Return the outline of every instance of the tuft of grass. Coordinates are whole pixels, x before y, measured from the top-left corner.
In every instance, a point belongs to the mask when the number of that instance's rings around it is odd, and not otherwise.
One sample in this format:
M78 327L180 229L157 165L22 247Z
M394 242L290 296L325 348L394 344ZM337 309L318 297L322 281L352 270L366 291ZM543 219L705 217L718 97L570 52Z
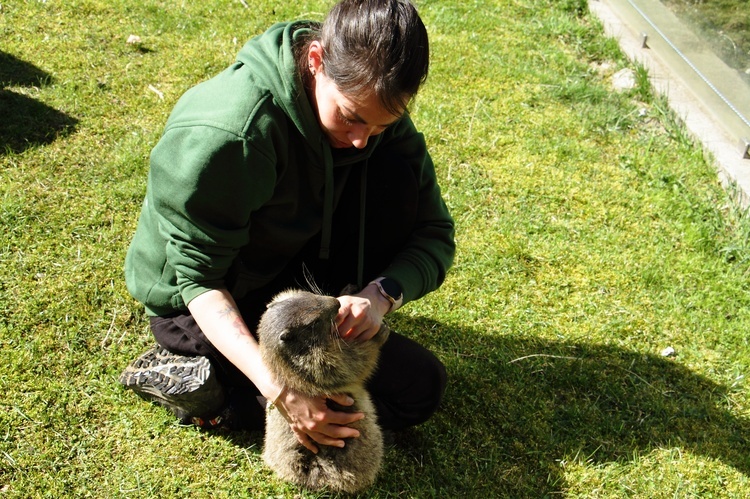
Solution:
M644 69L626 60L580 1L420 0L418 4L430 34L433 53L430 79L414 104L413 116L428 140L446 200L457 222L458 258L443 288L392 316L392 327L423 342L444 360L451 379L442 408L432 420L403 434L387 450L383 472L367 497L742 497L750 486L750 402L747 379L750 357L749 216L719 185L714 169L662 99L653 95ZM310 0L284 5L268 0L187 2L82 0L74 2L28 1L2 4L0 27L0 224L0 371L0 491L6 497L324 497L279 482L261 463L262 436L255 433L208 433L180 426L164 411L123 390L115 380L125 365L153 342L142 308L126 294L121 267L143 198L149 155L175 102L184 91L229 65L244 41L275 21L303 17L321 19L330 2ZM626 66L636 70L637 88L624 94L611 91L609 77ZM669 346L677 356L660 355ZM134 33L141 43L125 42Z

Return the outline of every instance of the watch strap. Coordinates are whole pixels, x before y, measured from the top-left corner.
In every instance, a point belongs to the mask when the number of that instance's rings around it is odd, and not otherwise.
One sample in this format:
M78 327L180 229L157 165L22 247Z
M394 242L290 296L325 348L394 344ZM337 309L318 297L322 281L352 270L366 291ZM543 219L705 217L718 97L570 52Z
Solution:
M380 294L390 302L391 306L388 312L392 312L400 308L403 303L403 293L399 284L395 280L385 277L380 277L370 282L370 284L375 284ZM399 293L394 293L393 291L389 291L385 288L392 289L398 289ZM393 296L393 294L397 294L397 296Z

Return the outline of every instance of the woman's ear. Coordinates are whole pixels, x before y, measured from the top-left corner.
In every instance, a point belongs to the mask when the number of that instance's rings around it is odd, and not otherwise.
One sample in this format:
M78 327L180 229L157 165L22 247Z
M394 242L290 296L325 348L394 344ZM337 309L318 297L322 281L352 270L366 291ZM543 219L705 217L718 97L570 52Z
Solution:
M323 48L319 41L316 40L311 42L308 49L308 68L313 76L323 70Z

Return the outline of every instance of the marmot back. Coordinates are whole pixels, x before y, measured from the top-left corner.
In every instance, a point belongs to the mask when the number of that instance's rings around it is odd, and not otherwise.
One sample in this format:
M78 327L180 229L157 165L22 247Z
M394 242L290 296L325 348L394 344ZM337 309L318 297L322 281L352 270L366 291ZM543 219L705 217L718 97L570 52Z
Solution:
M319 445L319 454L313 454L298 442L288 423L276 409L267 411L265 441L263 457L268 466L283 478L311 489L327 489L352 493L372 484L380 468L383 454L382 433L377 423L377 416L370 397L365 388L365 383L376 367L380 348L390 333L386 325L369 341L348 343L341 338L335 326L335 318L341 305L336 298L298 290L290 290L277 295L268 306L259 323L258 332L261 351L264 361L278 383L292 390L311 396L346 393L356 401L351 407L337 407L337 410L365 413L365 418L350 425L360 431L360 437L348 439L344 448Z

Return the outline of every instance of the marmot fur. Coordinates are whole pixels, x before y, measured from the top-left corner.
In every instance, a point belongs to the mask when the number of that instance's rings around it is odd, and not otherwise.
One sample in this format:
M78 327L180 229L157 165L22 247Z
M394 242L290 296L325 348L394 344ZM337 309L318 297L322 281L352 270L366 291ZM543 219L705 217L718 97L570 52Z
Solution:
M380 349L391 331L384 325L370 341L348 343L341 338L335 326L335 318L341 305L336 298L299 290L290 290L281 293L273 299L259 322L258 331L260 346L264 361L278 383L293 391L315 396L347 393L356 401L349 407L339 406L329 399L327 403L338 410L365 413L365 418L350 425L360 431L360 437L347 439L345 447L341 448L317 444L319 452L314 454L299 443L289 424L278 410L271 408L267 411L265 440L263 457L267 465L284 479L314 490L323 489L351 493L359 491L373 483L380 468L383 454L382 434L371 398L365 388L365 382L375 369Z

